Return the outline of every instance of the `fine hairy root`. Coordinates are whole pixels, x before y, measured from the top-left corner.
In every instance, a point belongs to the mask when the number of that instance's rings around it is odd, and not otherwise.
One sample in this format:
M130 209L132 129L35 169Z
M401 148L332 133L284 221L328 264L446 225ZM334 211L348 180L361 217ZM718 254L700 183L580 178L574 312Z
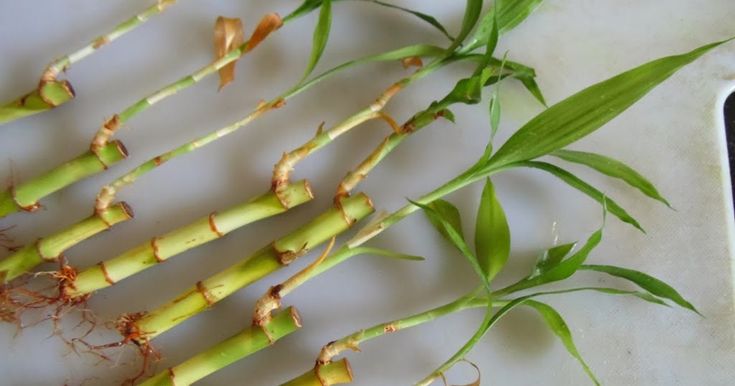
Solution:
M0 229L0 248L2 248L9 252L15 252L21 248L21 245L15 243L12 237L6 233L16 226L12 225Z

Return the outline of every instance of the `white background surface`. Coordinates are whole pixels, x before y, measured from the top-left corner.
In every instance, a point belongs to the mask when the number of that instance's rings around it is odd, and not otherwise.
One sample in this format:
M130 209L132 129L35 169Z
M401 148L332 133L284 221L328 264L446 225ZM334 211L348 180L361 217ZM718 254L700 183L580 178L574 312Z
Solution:
M615 198L642 222L648 233L644 235L612 218L602 244L589 261L638 268L669 281L697 306L706 318L675 308L664 309L630 299L583 294L547 299L568 321L580 350L604 383L611 385L725 385L735 378L735 351L730 201L727 188L721 105L735 78L735 45L730 43L690 65L620 117L572 148L596 151L625 160L650 178L678 210L672 211L615 182L598 178L584 169L568 166ZM383 88L407 73L398 63L384 63L346 72L292 100L286 107L222 141L166 165L119 195L135 208L137 218L66 253L74 266L86 267L219 208L232 206L268 189L271 168L283 152L309 139L320 122L334 123L368 104ZM183 1L161 16L74 67L67 73L79 97L61 109L5 125L0 133L0 177L29 178L83 151L102 120L148 93L211 60L212 27L216 16L242 17L249 31L268 10L286 14L297 2ZM284 302L299 307L306 326L275 346L205 379L201 384L273 385L309 369L322 344L359 328L444 303L472 288L476 280L465 261L439 239L421 215L413 215L371 243L427 257L423 264L358 257L299 289ZM735 2L549 0L521 26L501 39L500 51L537 69L540 86L551 104L586 86L654 58L680 52L735 34ZM237 81L218 94L215 76L136 117L118 134L132 154L128 161L43 201L44 211L0 220L0 226L17 224L11 235L26 243L89 215L97 188L126 170L160 152L239 118L261 99L274 96L299 78L308 53L315 14L286 26L238 64ZM383 123L366 123L297 167L295 178L310 178L318 199L283 216L269 219L194 250L98 294L89 305L102 320L160 305L196 281L220 270L328 207L338 180L388 133ZM46 63L150 4L150 0L108 1L5 1L0 11L0 99L11 99L31 89ZM392 210L453 176L480 155L488 131L485 105L456 108L457 125L439 121L403 144L361 186L381 209ZM532 171L516 171L496 177L496 185L513 231L513 257L499 285L526 274L537 251L551 245L557 235L562 242L584 239L601 221L597 205L548 176ZM544 384L555 385L588 384L583 371L535 314L522 309L506 317L468 357L482 368L484 383L509 385ZM358 385L411 384L441 363L472 334L482 315L468 312L367 343L362 354L349 354ZM28 329L14 339L12 326L0 326L0 383L12 385L115 384L131 372L132 349L113 368L91 357L72 354L42 326ZM320 69L358 56L418 42L445 43L440 35L419 21L372 5L347 2L334 5L334 30ZM307 262L309 258L239 293L154 341L165 357L159 368L177 363L249 325L254 300L268 287ZM400 121L448 90L469 68L460 64L420 82L394 100L387 110ZM502 139L541 109L517 84L504 82ZM454 31L460 24L464 2L404 2L438 17ZM471 233L479 185L448 197L463 210L466 230ZM576 283L629 285L581 273ZM463 367L450 374L454 383L472 380L472 371ZM116 340L116 333L99 333L99 343Z

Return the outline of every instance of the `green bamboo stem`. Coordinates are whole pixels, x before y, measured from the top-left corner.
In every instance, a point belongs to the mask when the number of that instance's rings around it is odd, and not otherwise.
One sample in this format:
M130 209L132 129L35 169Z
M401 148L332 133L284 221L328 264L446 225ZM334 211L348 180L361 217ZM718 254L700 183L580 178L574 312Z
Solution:
M369 198L362 193L343 200L339 207L332 207L311 221L289 234L265 246L244 260L198 283L170 302L145 315L137 321L131 321L131 325L121 327L121 332L124 336L130 331L137 331L138 335L134 340L140 344L146 344L152 339L211 306L243 287L287 265L316 246L348 229L356 222L373 212L373 207Z
M238 121L150 159L102 188L98 194L95 204L95 212L104 212L111 205L120 189L135 182L139 178L171 160L177 157L191 152L234 132L250 123L267 112L280 107L290 98L300 93L329 76L361 61L353 60L326 71L310 81L301 83L269 101L261 103L258 107L242 119ZM390 118L381 115L380 111L392 97L404 87L439 68L439 62L416 72L394 84L386 90L367 108L338 124L326 132L317 134L317 136L295 150L285 154L274 168L274 177L279 176L278 182L272 182L273 190L284 208L291 208L288 189L292 189L287 177L297 162L325 146L340 135L367 120L380 116L392 122ZM116 282L115 275L105 275L107 267L103 264L93 269L94 273L81 275L85 278L80 284L69 283L67 295L73 297L85 295ZM125 259L117 265L131 267L131 261L138 261L132 265L141 270L151 265L150 260L143 257L151 254L149 250L156 243L151 242L144 247L137 248L132 255L124 254ZM30 260L24 267L29 269L38 264ZM119 277L124 278L138 271L131 271ZM76 244L84 239L75 239Z
M255 324L266 319L269 314L280 307L282 298L289 294L306 282L354 256L373 253L374 249L369 247L363 247L362 245L420 208L412 204L408 204L396 211L364 227L351 239L335 252L327 256L317 264L310 266L278 285L272 287L258 302L254 315ZM450 193L460 189L483 178L514 166L508 165L501 168L490 168L479 170L472 167L436 189L417 200L418 203L427 204Z
M313 196L307 181L304 180L291 184L285 192L285 206L274 193L270 191L251 200L220 212L216 212L161 236L153 238L113 258L101 262L94 266L82 271L64 287L64 296L71 299L87 296L95 291L108 287L126 278L165 261L183 252L224 236L229 233L250 223L285 212L289 209L311 200Z
M395 129L395 122L388 116L382 113L383 109L394 96L413 83L441 68L444 63L440 60L437 60L394 83L380 94L378 98L366 108L349 117L325 131L320 128L315 136L301 146L289 152L285 153L274 167L272 184L276 193L288 185L290 173L298 162L327 145L353 128L369 120L378 118L385 119Z
M105 170L110 165L114 164L127 157L127 151L120 141L112 141L95 154L90 150L45 174L18 185L13 186L0 194L0 218L21 210L30 212L34 211L40 207L40 199L75 182Z
M221 128L152 158L131 170L111 183L104 186L97 195L95 206L95 210L104 210L114 200L117 193L120 189L133 183L142 176L152 171L167 162L179 156L187 154L211 143L236 131L241 128L246 126L266 113L283 105L290 95L284 94L266 102L262 103L255 109L243 118L231 124Z
M124 149L120 141L109 141L117 130L136 115L146 110L162 100L195 84L230 63L238 59L257 46L248 40L222 57L201 68L190 75L185 76L138 101L106 120L93 139L89 150L78 157L59 167L55 168L41 176L16 186L0 194L0 218L20 210L31 211L38 206L39 200L82 179L105 170L109 166L123 160L127 154L121 149L119 157L109 157L110 146ZM84 173L71 174L64 170L69 168L76 169L82 169ZM19 191L27 192L27 196L21 197L17 196ZM41 182L51 179L56 183L52 184ZM294 19L285 18L283 24Z
M141 384L141 386L187 386L228 365L242 358L268 347L283 337L294 332L301 327L300 318L295 308L289 308L275 316L268 324L263 326L251 326L229 338L190 358L180 364L158 373ZM333 374L339 367L339 361L338 365L326 370L325 373Z
M488 305L486 298L477 298L473 292L441 306L406 317L386 322L380 323L369 328L360 330L337 340L330 342L321 349L316 366L298 377L286 382L282 386L312 385L325 386L352 382L352 373L348 380L337 380L322 376L323 370L335 363L339 363L345 359L335 361L334 357L346 350L359 351L359 346L365 342L385 335L433 321L443 316L468 309L484 307ZM299 383L309 379L309 383Z
M321 386L351 383L353 379L352 375L352 371L347 358L343 358L325 365L316 367L293 379L280 386Z
M10 102L0 106L0 124L2 124L51 109L61 105L73 99L75 94L71 84L65 80L57 80L58 75L66 70L73 64L85 58L104 46L131 31L152 17L163 12L169 6L174 4L176 0L158 0L156 4L115 26L113 30L94 39L83 47L54 61L48 65L41 77L38 87L29 93Z
M101 212L96 212L91 216L55 234L39 239L0 261L0 283L8 282L29 271L34 267L45 262L56 262L66 250L80 241L91 237L109 228L118 223L126 221L133 217L133 213L125 203L121 202Z

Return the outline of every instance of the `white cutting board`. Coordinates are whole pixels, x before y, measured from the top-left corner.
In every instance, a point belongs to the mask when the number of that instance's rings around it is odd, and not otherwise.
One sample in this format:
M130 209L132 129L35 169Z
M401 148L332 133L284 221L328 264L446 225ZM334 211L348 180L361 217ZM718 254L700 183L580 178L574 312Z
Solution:
M677 211L640 197L636 192L577 167L569 167L607 192L640 220L649 233L642 234L610 217L602 245L591 255L590 262L616 264L646 271L668 281L701 310L706 319L676 308L657 307L632 299L580 294L546 299L566 317L581 352L606 385L727 385L735 379L735 313L733 309L733 219L721 112L724 99L735 83L735 44L730 42L685 68L624 114L573 148L600 152L624 160L653 180ZM282 152L307 140L322 120L331 124L368 104L384 88L407 72L394 62L351 70L295 98L283 109L224 140L164 166L120 195L136 209L136 219L67 252L71 263L83 268L216 209L228 207L267 190L271 168ZM74 67L67 74L79 94L77 100L57 110L0 127L0 177L29 178L83 151L102 120L146 94L211 60L212 28L216 15L241 16L249 30L266 11L289 12L298 2L182 1L171 10ZM322 344L362 327L444 303L475 286L475 277L463 259L441 241L421 215L412 216L371 243L428 258L422 263L390 261L374 257L358 257L298 290L284 301L301 309L305 328L267 350L205 379L201 385L274 385L308 369ZM524 24L501 38L500 53L537 68L539 84L551 104L586 86L644 62L734 35L735 1L548 0ZM214 77L136 117L119 135L132 153L128 161L43 201L45 209L34 215L18 215L0 221L1 226L16 224L11 234L26 243L89 215L96 189L132 166L168 148L239 118L262 98L271 97L297 79L307 58L314 14L288 25L238 64L237 81L219 94ZM297 167L295 177L311 179L318 200L287 215L257 223L98 294L88 305L103 320L157 306L200 279L218 271L326 208L339 179L388 133L384 124L370 122ZM0 16L0 99L9 99L29 90L48 61L150 4L153 0L73 1L3 1ZM453 176L481 154L488 127L485 105L455 109L457 123L438 122L404 143L361 185L380 209L392 210ZM513 257L502 279L505 283L526 273L536 253L555 241L583 240L600 224L599 206L549 176L532 171L514 171L495 178L513 230ZM501 322L468 357L482 369L483 384L522 385L587 385L585 374L535 314L520 309ZM360 354L349 353L358 385L404 385L422 378L464 343L482 318L479 312L467 312L367 343ZM44 324L14 335L12 326L0 326L0 383L9 385L116 384L133 370L132 349L114 366L68 352ZM322 64L323 69L350 58L418 42L446 43L423 22L372 5L347 2L334 5L334 31ZM160 368L174 364L248 326L254 299L312 257L222 302L154 341L165 357ZM448 90L470 67L459 65L442 71L397 97L387 110L400 121ZM503 83L501 140L542 109L513 80ZM455 32L460 22L464 1L404 2L435 15ZM465 228L471 230L480 185L448 197L464 212ZM631 287L624 283L581 273L574 283ZM452 383L470 382L475 371L463 364L449 374ZM116 333L99 331L95 338L99 343L116 340Z

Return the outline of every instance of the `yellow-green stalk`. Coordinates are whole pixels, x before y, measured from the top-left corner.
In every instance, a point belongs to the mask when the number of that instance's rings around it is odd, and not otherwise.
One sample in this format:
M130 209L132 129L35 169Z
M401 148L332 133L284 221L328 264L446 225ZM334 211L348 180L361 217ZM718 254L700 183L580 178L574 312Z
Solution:
M39 200L63 188L91 175L98 173L125 158L127 154L119 141L110 141L117 130L135 116L164 99L193 85L254 49L265 37L260 35L250 39L222 57L192 73L158 90L107 119L94 137L88 151L66 163L38 177L12 187L4 192L0 193L0 218L21 210L30 212L40 207ZM270 32L296 17L287 17L282 20L275 13L265 16L255 31L261 33L265 31ZM66 172L71 168L75 173ZM111 152L115 149L119 149L117 153Z
M244 260L196 284L175 299L120 328L122 334L126 339L132 330L137 334L133 340L140 344L146 344L152 339L211 306L243 287L291 263L298 257L307 253L313 248L348 229L355 223L373 212L373 204L365 194L358 194L353 197L344 199L340 205L331 208L301 227L265 246Z
M359 345L369 340L429 322L446 315L468 309L475 308L487 308L487 299L477 298L473 293L459 298L447 304L406 317L378 324L366 329L361 330L329 343L322 348L320 352L314 368L307 371L302 375L282 384L281 386L295 386L308 385L329 386L339 384L350 383L352 379L352 373L348 379L336 379L332 377L324 377L325 369L332 368L333 364L342 362L346 359L334 360L336 356L347 350L359 351Z
M282 213L291 208L311 200L313 196L307 181L303 180L292 184L284 191L283 201L272 192L268 192L249 201L220 212L214 212L196 221L161 236L155 237L113 258L101 262L94 266L80 272L72 279L64 283L64 298L71 299L84 297L98 290L112 285L134 274L163 262L185 251L219 238L241 227L259 220Z
M93 236L121 222L127 221L133 217L133 213L127 204L121 202L102 212L96 212L91 216L79 222L68 227L64 230L55 234L40 239L22 248L6 258L0 261L0 285L10 281L25 273L29 272L33 267L45 262L56 262L67 249L81 241Z
M247 125L269 111L279 108L288 100L331 75L360 63L390 59L418 54L435 54L440 51L437 47L417 45L404 48L347 62L328 70L306 82L302 82L269 101L262 103L250 113L242 119L150 159L103 187L98 194L95 204L95 213L106 213L120 189L135 182L137 179L176 157L184 155L213 142ZM369 106L325 131L320 131L315 137L293 151L287 152L274 168L272 189L285 209L295 206L290 201L288 190L292 188L288 178L292 168L301 160L332 142L336 138L365 121L376 118L383 118L391 122L389 117L382 115L381 111L390 99L404 87L430 73L439 67L422 69L394 84L387 89ZM91 286L74 286L68 288L85 288L77 290L71 289L69 295L73 297L83 296L99 288L99 283ZM41 262L35 260L27 262L21 261L19 256L14 257L13 264L28 271ZM144 256L148 251L138 247L130 257L127 252L123 255L130 260L147 261ZM85 240L82 238L76 238L68 247ZM247 224L247 215L240 226ZM95 269L104 271L104 264ZM14 277L23 272L19 270ZM191 244L192 248L198 245ZM111 281L105 281L109 285Z
M88 44L74 52L60 58L49 64L43 73L36 89L10 102L0 105L0 125L5 123L55 108L73 99L75 95L73 88L68 81L58 79L59 75L67 70L73 64L92 54L102 47L131 31L152 17L163 12L169 6L174 4L176 0L158 0L156 4L135 15L129 19L119 24L111 31L92 40Z
M300 376L281 385L283 386L321 386L343 384L351 383L353 379L352 371L347 358L343 358L324 365L315 367L315 368L306 372Z
M295 308L289 308L274 316L267 325L257 327L252 326L242 331L185 361L180 364L160 372L141 384L141 386L187 386L228 365L243 357L254 353L268 347L283 337L295 331L301 327L301 320ZM324 373L332 373L333 370L326 369ZM339 361L337 366L330 367L336 369L339 365Z

